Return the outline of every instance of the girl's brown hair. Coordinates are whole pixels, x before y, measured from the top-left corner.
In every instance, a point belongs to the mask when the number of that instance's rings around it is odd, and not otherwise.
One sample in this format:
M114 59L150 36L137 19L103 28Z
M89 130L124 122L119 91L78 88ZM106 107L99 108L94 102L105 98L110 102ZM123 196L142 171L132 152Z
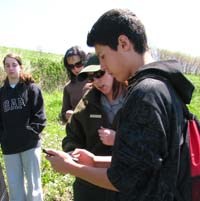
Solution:
M127 87L127 83L125 81L124 83L117 81L114 77L113 79L113 84L112 89L113 93L112 97L114 101L116 98L117 98L120 93L121 95L121 92L125 92Z
M16 60L20 66L21 68L20 78L19 81L22 82L27 83L25 84L33 83L35 82L33 78L30 74L26 73L23 72L23 69L22 60L20 56L13 53L10 53L6 55L3 60L3 64L5 67L5 62L7 58L12 58ZM6 80L8 79L6 76Z

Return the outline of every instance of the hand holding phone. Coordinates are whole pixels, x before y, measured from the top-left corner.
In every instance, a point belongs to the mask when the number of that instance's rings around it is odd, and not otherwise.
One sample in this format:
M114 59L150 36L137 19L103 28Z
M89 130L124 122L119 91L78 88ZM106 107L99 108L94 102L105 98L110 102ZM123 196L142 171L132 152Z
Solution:
M47 150L43 148L42 151L44 153L48 155L49 156L55 156L47 151ZM73 161L78 162L78 158L73 157L71 154L72 153L68 153L70 157L71 157Z
M78 162L78 158L77 158L72 155L72 151L66 153L69 154L69 155L72 159L73 161Z
M72 160L76 162L78 162L78 158L72 157L71 155Z
M48 155L49 156L54 156L54 155L50 153L49 154L47 150L43 148L42 151L44 153Z

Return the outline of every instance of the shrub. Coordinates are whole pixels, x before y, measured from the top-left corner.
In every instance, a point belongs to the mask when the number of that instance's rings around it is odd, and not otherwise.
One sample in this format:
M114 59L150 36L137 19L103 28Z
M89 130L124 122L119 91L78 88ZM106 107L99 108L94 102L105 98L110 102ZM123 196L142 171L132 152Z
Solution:
M31 61L32 70L32 74L37 83L41 86L41 88L45 90L46 91L51 91L59 88L63 86L66 81L66 79L67 75L63 66L63 63L61 62L52 61L50 58L38 57L40 58L35 58L35 59Z

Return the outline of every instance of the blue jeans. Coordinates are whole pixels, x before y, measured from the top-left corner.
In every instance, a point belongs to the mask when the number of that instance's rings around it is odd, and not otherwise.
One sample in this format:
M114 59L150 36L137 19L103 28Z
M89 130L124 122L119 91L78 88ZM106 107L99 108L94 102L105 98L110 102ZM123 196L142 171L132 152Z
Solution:
M42 191L41 176L40 172L41 156L41 148L39 147L40 148L36 148L25 151L20 153L8 155L4 155L4 159L5 163L7 177L9 193L9 197L10 201L41 201L43 200ZM25 187L25 183L27 187L26 189Z

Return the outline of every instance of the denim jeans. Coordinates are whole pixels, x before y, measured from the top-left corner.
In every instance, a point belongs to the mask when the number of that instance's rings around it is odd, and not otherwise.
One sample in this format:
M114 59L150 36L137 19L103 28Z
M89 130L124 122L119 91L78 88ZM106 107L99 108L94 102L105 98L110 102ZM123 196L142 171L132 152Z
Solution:
M20 153L8 155L4 155L4 159L5 163L7 177L9 193L9 197L10 201L41 201L43 200L42 191L41 176L40 172L41 154L41 148L39 147L40 148L36 148L25 151Z

